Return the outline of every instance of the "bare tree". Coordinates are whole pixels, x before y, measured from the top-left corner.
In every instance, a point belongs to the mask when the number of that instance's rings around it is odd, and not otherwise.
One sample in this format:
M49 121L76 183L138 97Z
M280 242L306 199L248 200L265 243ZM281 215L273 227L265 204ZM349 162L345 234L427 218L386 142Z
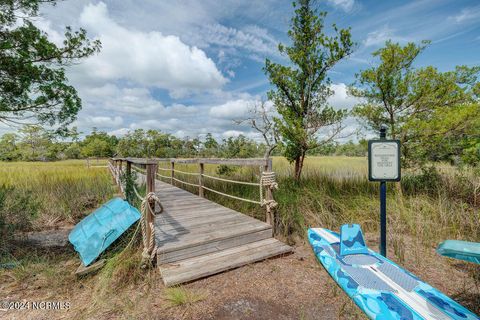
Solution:
M234 122L239 125L244 124L248 124L254 129L261 134L265 142L266 148L264 155L265 159L269 158L274 149L278 146L279 142L279 136L276 130L275 123L273 117L273 108L269 108L265 99L262 99L253 103L250 109L246 118L242 119L235 120Z

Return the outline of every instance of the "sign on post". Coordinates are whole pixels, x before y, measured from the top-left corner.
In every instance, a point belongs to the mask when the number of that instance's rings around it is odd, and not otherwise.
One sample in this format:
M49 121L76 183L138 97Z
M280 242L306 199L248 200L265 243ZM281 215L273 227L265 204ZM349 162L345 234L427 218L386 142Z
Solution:
M397 140L370 140L368 143L369 175L369 181L400 181L401 176L400 169L400 142Z
M387 249L386 240L386 194L387 190L386 183L388 181L400 181L401 176L400 153L400 142L397 140L386 140L386 126L382 126L380 130L380 140L369 140L368 145L368 177L370 181L380 181L380 252L385 258Z

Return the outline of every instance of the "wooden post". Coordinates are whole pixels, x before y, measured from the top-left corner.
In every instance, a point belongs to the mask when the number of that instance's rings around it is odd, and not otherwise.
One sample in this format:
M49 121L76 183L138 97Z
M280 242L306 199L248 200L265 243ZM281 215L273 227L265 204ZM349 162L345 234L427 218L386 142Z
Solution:
M115 177L115 181L117 184L118 172L118 167L117 169L118 163L117 165L117 160L113 160L113 165Z
M131 176L131 162L127 160L126 165L126 172L127 178L130 178Z
M133 187L134 189L131 173L131 162L127 160L126 163L126 175L125 194L126 200L133 203L134 196L133 195Z
M276 233L276 227L275 210L270 210L267 205L266 219L266 223L270 224L272 227L272 231L274 236ZM272 189L268 187L266 188L265 189L265 200L268 201L273 200L273 196ZM265 163L264 170L266 172L271 172L272 170L272 159L268 158Z
M89 158L86 159L87 164L87 168L90 168L90 165Z
M175 165L174 161L171 161L171 184L174 185L175 185L174 182L174 171Z
M205 197L204 193L203 182L204 167L204 163L199 162L199 196L201 197Z
M146 166L146 181L147 195L151 192L155 192L155 182L156 178L157 164L153 163L147 163ZM146 221L148 226L150 226L150 223L153 223L153 218L151 214L147 214L146 217ZM153 200L149 201L149 205L153 213L154 211L155 213L155 202L156 201ZM151 231L149 227L147 227L146 238L150 240Z

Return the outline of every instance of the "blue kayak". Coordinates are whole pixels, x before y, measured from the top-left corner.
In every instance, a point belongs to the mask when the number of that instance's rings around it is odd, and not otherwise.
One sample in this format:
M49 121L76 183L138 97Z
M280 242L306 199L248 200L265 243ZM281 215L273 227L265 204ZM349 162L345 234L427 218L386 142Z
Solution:
M323 228L312 228L308 230L309 241L318 260L337 283L367 316L371 319L400 319L404 320L429 319L480 319L479 317L442 293L421 280L411 273L367 247L359 225L343 225L340 234Z
M120 198L114 198L80 221L74 228L69 235L69 240L79 254L84 265L87 266L93 262L103 251L119 237L134 223L141 217L140 213L136 208L131 206L128 202Z
M455 240L446 240L439 245L436 251L441 255L448 257L462 260L478 264L480 264L480 243Z

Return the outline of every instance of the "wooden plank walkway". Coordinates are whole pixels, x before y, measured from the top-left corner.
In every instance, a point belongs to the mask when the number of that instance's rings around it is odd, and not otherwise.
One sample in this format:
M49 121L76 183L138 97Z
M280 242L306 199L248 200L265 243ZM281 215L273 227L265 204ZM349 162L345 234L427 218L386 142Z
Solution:
M157 261L165 286L170 286L191 281L244 265L291 252L292 248L277 240L272 237L272 229L270 225L246 215L227 208L164 182L156 180L155 190L161 201L164 211L155 217L155 229L156 243L158 247L157 256Z

